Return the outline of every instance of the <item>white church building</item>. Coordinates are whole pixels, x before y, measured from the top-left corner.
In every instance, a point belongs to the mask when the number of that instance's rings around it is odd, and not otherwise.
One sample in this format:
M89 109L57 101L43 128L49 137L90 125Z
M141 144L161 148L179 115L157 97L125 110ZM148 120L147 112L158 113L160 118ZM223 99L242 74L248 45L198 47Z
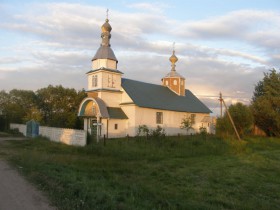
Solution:
M208 132L210 132L210 115L211 111L189 90L185 88L185 78L178 73L175 68L175 64L178 60L174 50L170 58L172 69L161 79L160 84L154 84L123 78L123 73L117 69L118 61L110 45L111 31L112 29L107 18L101 29L101 44L95 55L92 59L92 69L87 72L87 80L88 84L87 91L87 96L81 103L79 108L78 115L84 119L84 129L93 135L100 137L105 135L108 138L114 138L128 136L136 136L139 126L145 125L150 129L155 129L158 125L165 129L166 135L171 135L186 134L186 131L180 128L181 124L183 118L189 117L192 122L192 133L199 132L199 127L205 127Z

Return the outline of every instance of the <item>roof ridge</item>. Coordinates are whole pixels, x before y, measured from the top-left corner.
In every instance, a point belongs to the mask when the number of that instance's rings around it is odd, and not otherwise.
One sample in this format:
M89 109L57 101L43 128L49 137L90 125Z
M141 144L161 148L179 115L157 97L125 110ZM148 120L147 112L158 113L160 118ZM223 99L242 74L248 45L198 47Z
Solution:
M158 86L169 89L170 90L167 86L164 86L160 84L157 84L145 82L133 79L126 78L122 78L122 80L128 80L141 83L145 83L146 84ZM189 89L185 89L185 90L190 91Z

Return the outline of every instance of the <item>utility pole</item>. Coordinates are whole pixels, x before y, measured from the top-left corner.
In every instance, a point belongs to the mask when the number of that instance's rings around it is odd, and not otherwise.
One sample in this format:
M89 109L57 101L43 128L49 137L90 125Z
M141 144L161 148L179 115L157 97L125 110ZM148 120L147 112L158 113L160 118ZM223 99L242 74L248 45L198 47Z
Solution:
M220 91L220 98L219 96L220 106L220 116L222 119L223 112L222 107L223 109L222 105L223 106L222 100L223 101L222 97L222 93Z
M241 139L236 128L233 120L230 114L224 101L222 97L222 95L220 92L220 99L218 100L222 101L220 102L224 104L226 111L227 114L233 127L237 137L240 142ZM221 109L221 115L222 113L222 107Z

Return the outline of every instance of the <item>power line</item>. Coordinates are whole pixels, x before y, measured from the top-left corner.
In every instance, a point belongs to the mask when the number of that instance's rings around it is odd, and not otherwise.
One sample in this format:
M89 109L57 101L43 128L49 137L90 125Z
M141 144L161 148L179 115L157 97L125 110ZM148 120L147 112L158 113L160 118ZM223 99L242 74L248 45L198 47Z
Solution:
M241 96L237 96L236 96L227 95L222 97L225 98L225 97L228 98L238 98L251 99L250 97ZM195 95L198 97L213 98L219 98L219 96L217 95Z

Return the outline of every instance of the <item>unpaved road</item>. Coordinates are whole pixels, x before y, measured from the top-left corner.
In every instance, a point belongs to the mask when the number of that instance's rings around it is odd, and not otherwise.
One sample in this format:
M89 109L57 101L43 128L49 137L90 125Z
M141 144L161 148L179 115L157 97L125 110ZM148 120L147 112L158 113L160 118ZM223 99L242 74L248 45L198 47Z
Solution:
M50 206L48 201L46 197L32 185L25 180L16 170L11 167L0 157L0 210L54 210L55 208ZM0 138L0 148L1 146L1 142L5 140L24 140L22 137L21 139L17 138L6 137L4 138Z

